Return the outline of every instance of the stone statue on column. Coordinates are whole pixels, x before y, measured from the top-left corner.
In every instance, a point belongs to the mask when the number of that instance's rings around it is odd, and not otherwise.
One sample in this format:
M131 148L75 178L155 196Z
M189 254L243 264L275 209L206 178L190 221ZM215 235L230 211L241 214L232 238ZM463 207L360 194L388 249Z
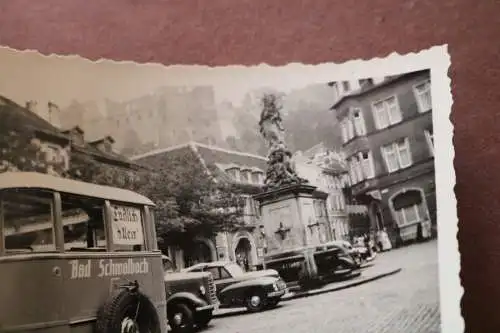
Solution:
M284 186L290 185L307 183L308 181L298 176L292 164L292 153L287 149L284 138L284 129L280 112L281 108L277 96L273 94L267 94L262 97L262 110L259 123L260 131L269 148L268 155L268 167L266 173L265 184L267 191Z

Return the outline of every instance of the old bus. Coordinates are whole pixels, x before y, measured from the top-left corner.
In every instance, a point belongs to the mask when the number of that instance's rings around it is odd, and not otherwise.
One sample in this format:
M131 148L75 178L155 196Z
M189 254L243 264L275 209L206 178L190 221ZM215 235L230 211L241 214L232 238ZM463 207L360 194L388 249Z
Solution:
M0 174L0 286L0 332L75 333L117 333L146 332L167 333L165 292L161 254L158 250L152 212L153 202L147 198L131 191L81 182L38 173L9 172Z

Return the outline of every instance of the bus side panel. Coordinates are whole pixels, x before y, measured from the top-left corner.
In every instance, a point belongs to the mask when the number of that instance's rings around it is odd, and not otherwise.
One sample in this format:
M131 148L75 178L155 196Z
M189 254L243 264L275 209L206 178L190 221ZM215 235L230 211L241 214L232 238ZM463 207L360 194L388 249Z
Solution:
M139 285L139 290L148 296L158 309L158 314L163 324L166 311L158 307L166 306L163 279L159 279L162 270L161 257L156 254L145 255L144 253L129 253L66 254L63 266L65 305L67 316L73 331L80 332L82 323L95 320L98 310L114 293L119 291L121 287L137 281Z
M163 266L161 256L160 254L158 257L150 258L153 265L153 276L154 280L152 289L156 291L152 294L147 294L150 298L156 305L161 326L165 333L167 333L167 313L165 287ZM161 290L158 293L157 290Z
M61 263L58 258L50 259L43 259L34 257L16 261L0 260L0 297L1 301L0 306L0 331L18 330L28 332L38 328L40 332L67 332L65 325L65 317L63 303L64 299L62 275L60 267Z

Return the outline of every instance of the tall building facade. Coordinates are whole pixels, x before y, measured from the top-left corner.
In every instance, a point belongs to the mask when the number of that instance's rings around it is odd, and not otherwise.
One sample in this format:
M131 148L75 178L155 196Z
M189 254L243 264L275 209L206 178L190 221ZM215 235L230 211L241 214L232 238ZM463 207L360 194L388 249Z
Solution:
M349 183L348 190L354 201L368 205L369 219L365 231L374 233L385 228L394 243L400 243L421 238L429 238L436 234L436 208L434 166L431 84L429 71L419 71L387 78L377 83L362 81L359 88L337 99L332 108L339 122L342 135L343 147L349 169Z
M296 170L299 176L308 180L311 185L317 186L319 190L328 194L326 201L326 209L327 219L330 224L331 235L334 240L350 240L350 229L349 222L348 207L343 189L348 171L342 154L326 147L323 143L321 143L304 151L297 151L293 157ZM317 215L321 216L321 212L317 212Z

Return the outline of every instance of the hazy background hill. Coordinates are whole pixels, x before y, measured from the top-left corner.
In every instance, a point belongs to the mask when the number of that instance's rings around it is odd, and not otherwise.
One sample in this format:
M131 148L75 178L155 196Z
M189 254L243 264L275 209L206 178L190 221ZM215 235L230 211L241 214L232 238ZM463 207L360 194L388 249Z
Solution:
M287 143L293 151L307 149L320 142L335 147L339 145L339 136L336 119L330 108L333 98L330 88L326 84L310 86L284 94L274 89L264 88L249 91L238 104L225 100L217 102L213 86L183 87L164 87L150 94L124 102L116 102L109 99L98 101L74 101L69 105L60 109L59 122L62 129L78 125L83 129L88 140L98 139L109 134L116 140L116 149L127 155L139 154L151 150L181 144L191 140L236 150L263 155L268 151L259 133L258 123L261 111L260 100L263 93L270 92L282 95L283 101L283 117Z

